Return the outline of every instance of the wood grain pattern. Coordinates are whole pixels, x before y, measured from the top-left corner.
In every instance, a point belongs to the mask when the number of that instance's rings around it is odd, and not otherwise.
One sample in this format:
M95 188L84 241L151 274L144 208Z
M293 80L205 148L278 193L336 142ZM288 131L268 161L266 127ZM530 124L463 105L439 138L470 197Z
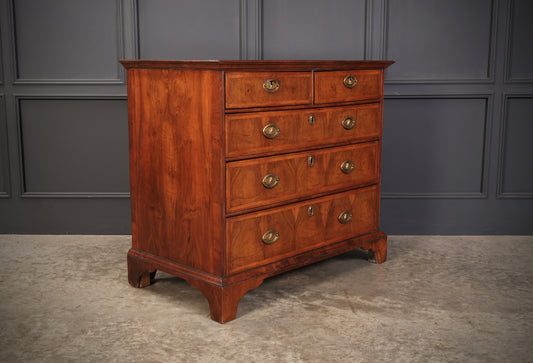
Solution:
M312 76L311 72L227 72L225 77L226 87L226 108L238 108L255 107L312 104ZM273 93L268 92L263 88L263 84L270 79L274 79L279 80L280 84L279 89Z
M374 99L379 98L381 94L382 74L381 70L362 70L355 70L332 71L323 71L315 72L315 103L319 104L339 102L345 102L361 100ZM351 88L346 87L343 82L346 75L352 75L356 77L358 82L356 86Z
M227 160L277 154L280 153L353 142L375 138L381 136L381 107L379 103L372 103L363 105L322 108L311 108L294 111L276 111L226 115L225 129L226 149ZM263 128L269 124L275 124L280 130L280 135L273 139L266 138L263 134ZM357 125L353 128L348 130L343 127L341 122L347 117L352 117ZM314 124L309 123L309 118L312 114L314 118Z
M132 221L132 247L128 252L128 277L130 284L136 287L150 286L158 269L182 278L192 286L200 290L208 300L212 319L225 323L236 317L239 301L246 292L260 285L265 278L358 248L369 250L369 260L379 263L385 261L387 249L386 236L379 228L382 99L383 95L383 69L393 62L381 61L122 61L128 72L128 95ZM348 96L331 84L347 71L359 74L360 90ZM266 123L275 123L282 128L280 137L270 140L263 137L262 130ZM270 172L279 174L282 182L273 189L265 189L261 182L264 175ZM268 246L260 239L267 229L278 229L281 239ZM267 93L262 85L267 78L280 78L281 86L279 92ZM346 160L352 160L356 169L349 174L341 173L340 164ZM340 124L346 115L356 119L356 126L348 131ZM346 210L352 212L352 219L344 225L338 221L339 214ZM316 116L312 126L308 120L310 111ZM313 165L308 164L308 156L313 156Z
M372 232L378 229L378 216L376 208L378 193L376 185L331 196L310 200L300 203L227 219L227 273L232 274L293 255L355 236ZM262 235L269 230L276 230L280 236L279 240L272 244L267 245L262 240ZM350 211L353 215L352 220L345 224L341 224L338 219L339 215L345 211ZM314 209L313 215L309 216L308 209L311 205Z
M377 141L353 145L263 158L231 162L227 164L227 186L226 190L227 212L232 213L253 210L307 197L314 196L347 188L352 188L359 185L377 182L378 172L379 151ZM277 175L280 180L278 185L271 189L266 189L262 183L263 178L270 173ZM356 167L348 175L341 171L341 164L347 160L352 161ZM314 160L313 166L308 166L308 159L311 155Z
M175 70L159 71L141 69L129 71L128 77L132 88L129 97L131 108L129 117L130 137L130 163L133 234L133 247L210 273L221 274L223 237L224 183L224 168L222 128L220 121L223 116L222 85L221 73L212 71L185 71ZM198 170L202 172L188 173L184 170ZM204 227L208 219L210 228Z

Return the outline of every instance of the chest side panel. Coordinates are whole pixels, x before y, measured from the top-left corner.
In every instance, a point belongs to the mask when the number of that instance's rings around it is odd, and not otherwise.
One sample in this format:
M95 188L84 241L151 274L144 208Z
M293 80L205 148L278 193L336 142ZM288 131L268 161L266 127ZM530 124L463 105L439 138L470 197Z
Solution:
M131 69L130 125L130 171L131 183L133 248L203 271L220 275L222 270L222 247L224 239L224 216L223 103L222 72L202 70Z

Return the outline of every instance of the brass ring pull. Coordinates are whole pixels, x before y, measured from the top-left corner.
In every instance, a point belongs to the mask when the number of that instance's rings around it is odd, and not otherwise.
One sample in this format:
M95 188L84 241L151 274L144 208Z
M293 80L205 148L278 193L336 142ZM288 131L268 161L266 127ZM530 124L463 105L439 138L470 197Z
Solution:
M358 81L356 77L352 75L348 75L344 78L343 82L346 87L352 89L350 88L354 88L358 83Z
M273 139L279 136L280 135L280 131L279 127L275 124L269 123L264 127L262 131L264 136L269 139Z
M280 86L280 80L278 79L268 79L263 83L263 87L267 92L272 93L273 93L279 90Z
M351 220L353 216L351 212L349 211L344 211L339 215L338 219L341 224L345 224L351 221Z
M347 130L349 130L355 127L356 123L356 122L353 117L347 116L342 122L342 126Z
M355 166L353 162L349 160L345 160L341 165L341 167L340 167L343 173L348 174L352 172L354 170Z
M279 184L280 179L277 175L269 173L263 178L262 183L266 188L271 189L275 187Z
M264 233L262 237L262 241L266 244L272 244L276 242L279 238L280 237L278 232L275 230L268 230L268 231Z

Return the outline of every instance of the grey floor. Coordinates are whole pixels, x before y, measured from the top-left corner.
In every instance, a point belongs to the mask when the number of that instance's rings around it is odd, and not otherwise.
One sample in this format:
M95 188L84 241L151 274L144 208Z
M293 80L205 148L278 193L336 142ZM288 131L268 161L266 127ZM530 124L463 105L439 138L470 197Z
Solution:
M389 240L389 259L385 264L376 265L366 262L364 253L357 251L269 279L242 299L236 320L223 325L210 321L207 302L201 294L182 280L158 272L156 284L144 289L136 289L128 286L125 259L131 236L74 236L0 235L0 362L382 362L533 362L533 236L482 237L392 236Z

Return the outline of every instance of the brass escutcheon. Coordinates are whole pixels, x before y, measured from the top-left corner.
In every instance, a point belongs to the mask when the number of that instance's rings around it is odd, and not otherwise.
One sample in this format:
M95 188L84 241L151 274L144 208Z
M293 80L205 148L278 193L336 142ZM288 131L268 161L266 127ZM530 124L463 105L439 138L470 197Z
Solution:
M263 87L267 92L272 93L273 93L279 90L280 86L280 80L278 79L268 79L263 83Z
M274 174L270 173L263 178L262 183L266 188L271 189L277 186L278 185L280 180L278 176Z
M349 160L345 160L341 165L341 167L340 167L343 173L347 174L351 173L354 169L355 166L353 162Z
M269 123L264 127L262 131L264 136L269 139L273 139L279 136L280 135L280 131L279 127L275 124Z
M272 244L276 242L279 238L280 237L278 232L275 230L268 230L268 231L264 233L262 237L262 241L266 244Z
M345 224L349 222L352 218L352 213L348 211L344 211L339 215L338 219L341 224Z
M308 158L308 166L311 167L314 165L314 157L313 155L309 155Z
M343 84L348 88L354 88L358 83L358 81L356 77L352 75L347 75L344 79Z
M308 206L308 214L309 216L313 216L314 214L314 207L315 206L312 205Z
M315 123L315 116L314 114L310 114L308 118L308 121L310 125L314 125Z
M342 126L347 130L349 130L356 126L356 122L353 117L348 116L344 118L342 122Z

